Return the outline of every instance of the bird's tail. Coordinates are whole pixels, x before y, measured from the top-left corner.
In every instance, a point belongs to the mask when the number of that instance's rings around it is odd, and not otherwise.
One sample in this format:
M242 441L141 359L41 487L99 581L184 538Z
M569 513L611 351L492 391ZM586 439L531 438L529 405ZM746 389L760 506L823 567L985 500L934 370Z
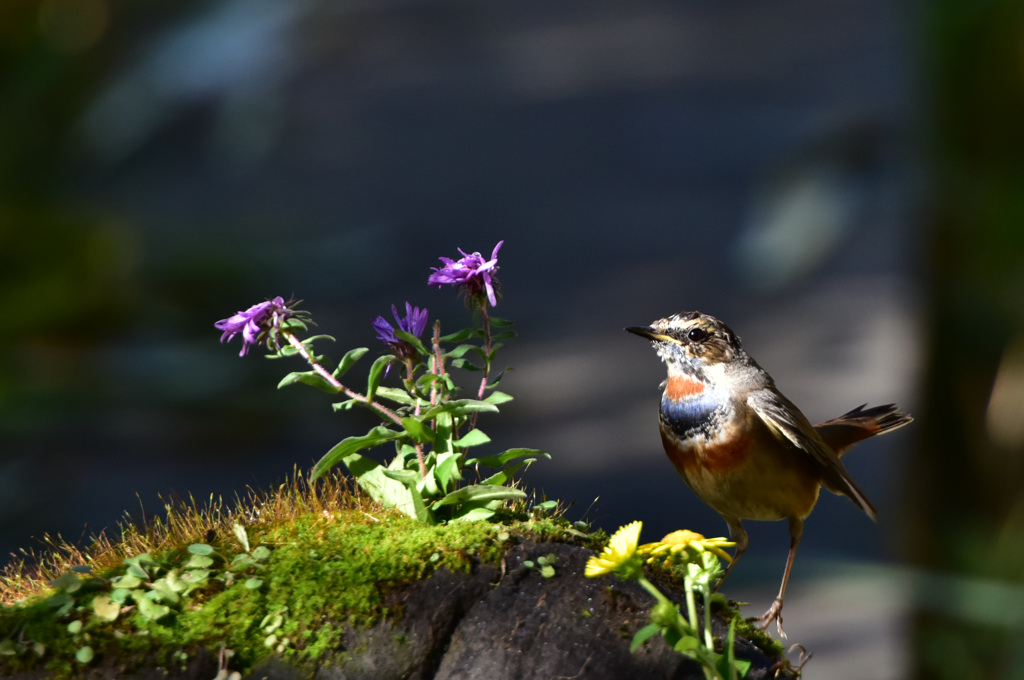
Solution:
M814 426L815 430L836 454L841 456L853 445L872 436L885 433L908 424L914 420L910 415L900 412L896 404L889 404L868 408L864 404L839 417Z

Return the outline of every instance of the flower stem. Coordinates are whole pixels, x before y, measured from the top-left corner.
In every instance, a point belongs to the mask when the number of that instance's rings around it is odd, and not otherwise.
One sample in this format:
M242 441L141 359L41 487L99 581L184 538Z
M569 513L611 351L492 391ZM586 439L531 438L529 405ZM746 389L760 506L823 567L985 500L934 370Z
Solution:
M295 335L289 332L283 332L290 345L296 348L313 370L339 391L353 399L361 402L388 418L401 427L402 423L400 418L388 408L344 386L335 377L313 358L308 349Z
M421 412L421 400L419 394L415 391L414 370L413 358L409 357L406 360L407 379L406 377L407 392L415 396L414 416L419 416ZM421 474L421 479L425 478L427 475L422 443L416 441L414 445L416 452Z
M445 373L442 353L440 343L440 333L441 325L440 320L436 320L432 340L432 346L434 353L431 369L432 374L438 378L443 377ZM437 387L438 379L432 380L430 398L431 406L437 406Z
M486 354L483 366L483 374L478 391L478 399L483 400L489 375L489 370L491 361L490 357L492 349L492 341L491 336L487 302L485 299L481 305L481 313L484 333L485 349Z

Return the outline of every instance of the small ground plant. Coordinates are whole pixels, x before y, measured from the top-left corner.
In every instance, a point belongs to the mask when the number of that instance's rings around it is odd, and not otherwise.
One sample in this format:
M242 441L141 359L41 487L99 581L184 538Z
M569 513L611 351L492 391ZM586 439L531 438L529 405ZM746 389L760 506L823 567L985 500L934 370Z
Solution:
M370 351L365 347L352 348L335 363L315 351L314 342L331 338L320 334L301 339L311 323L310 315L278 296L216 323L224 342L242 334L241 356L257 345L265 347L271 358L302 357L311 370L289 373L278 387L301 383L344 398L332 404L336 412L365 407L382 421L363 435L347 437L327 452L311 471L314 480L336 465L344 465L367 494L385 505L425 522L489 519L507 500L526 497L514 484L513 475L548 453L536 449L512 448L494 456L469 457L469 449L491 441L477 425L479 414L494 413L513 397L496 389L502 375L494 371L495 357L503 342L515 336L509 321L493 316L489 311L499 303L499 283L496 275L499 241L489 258L461 251L461 259L441 258L442 264L427 278L430 285L458 287L473 317L472 326L442 335L441 321L429 324L428 311L406 302L403 315L392 305L394 325L381 315L372 324L385 350L369 366L365 390L357 391L343 383L353 366ZM478 376L472 389L467 392L457 387L449 369L454 367ZM383 445L392 445L396 454L385 464L363 453ZM400 373L400 387L384 386L381 380L394 369ZM480 476L480 468L493 469L490 475ZM425 341L423 335L429 325L431 333Z

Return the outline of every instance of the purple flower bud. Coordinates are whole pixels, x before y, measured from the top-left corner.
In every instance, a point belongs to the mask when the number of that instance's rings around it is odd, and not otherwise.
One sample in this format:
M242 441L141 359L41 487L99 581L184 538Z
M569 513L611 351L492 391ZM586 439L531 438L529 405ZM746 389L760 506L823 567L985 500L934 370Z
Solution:
M290 317L295 316L295 312L287 306L282 297L278 296L270 300L257 304L226 319L218 321L214 324L215 328L223 331L221 342L229 342L237 334L242 333L242 347L239 356L245 356L251 347L259 344L270 337L275 336L280 329L282 323Z
M468 297L476 297L484 293L491 306L496 306L497 300L495 289L497 282L497 254L504 241L499 241L492 252L491 259L486 261L478 251L467 255L461 248L457 249L464 256L457 261L443 256L439 258L445 266L438 268L433 268L434 272L428 278L428 285L451 285L462 286Z
M426 328L428 317L428 310L416 308L406 301L406 313L404 317L399 316L397 308L392 304L392 310L398 329L411 334L419 338ZM395 328L383 316L379 316L371 322L377 332L377 338L390 346L400 358L406 358L414 355L415 351L406 341L402 340L395 335Z

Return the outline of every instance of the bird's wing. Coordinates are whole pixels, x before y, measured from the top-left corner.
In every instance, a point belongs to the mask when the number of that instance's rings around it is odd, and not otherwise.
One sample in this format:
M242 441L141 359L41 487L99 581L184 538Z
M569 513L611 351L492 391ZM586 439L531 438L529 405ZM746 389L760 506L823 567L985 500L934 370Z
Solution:
M797 449L810 455L825 468L824 483L830 490L847 496L859 507L873 519L877 516L874 507L854 482L836 454L824 441L807 419L794 404L776 391L768 389L761 389L751 393L747 400L748 405L758 416L768 429L777 439L791 443Z

